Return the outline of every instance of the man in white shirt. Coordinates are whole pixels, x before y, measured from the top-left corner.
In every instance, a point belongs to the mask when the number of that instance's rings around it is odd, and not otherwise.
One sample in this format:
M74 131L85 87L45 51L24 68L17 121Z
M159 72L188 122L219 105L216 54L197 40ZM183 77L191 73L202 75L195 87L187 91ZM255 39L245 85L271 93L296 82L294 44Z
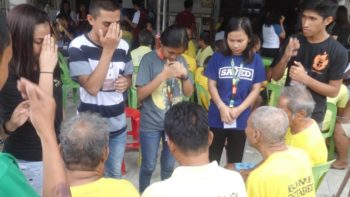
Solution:
M199 196L203 197L222 196L246 196L246 192L244 183L242 177L236 172L225 169L219 166L216 161L209 163L209 146L213 138L213 134L208 129L207 118L207 114L203 108L196 104L187 102L183 102L175 105L166 112L164 126L166 134L168 138L167 142L170 150L180 166L175 169L172 175L169 179L153 184L146 189L141 197L174 197Z

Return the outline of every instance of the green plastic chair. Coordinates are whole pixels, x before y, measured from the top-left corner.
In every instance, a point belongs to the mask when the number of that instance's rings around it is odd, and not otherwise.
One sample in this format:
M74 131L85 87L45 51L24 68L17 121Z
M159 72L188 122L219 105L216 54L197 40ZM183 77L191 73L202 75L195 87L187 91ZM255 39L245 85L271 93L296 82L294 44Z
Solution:
M268 90L267 92L267 96L268 104L271 106L277 106L278 101L281 93L282 87L282 86L276 84L270 83L268 83L266 89Z
M64 56L60 53L58 53L58 59L61 72L62 89L63 93L62 92L63 104L63 105L65 109L67 105L67 101L68 89L70 89L71 88L73 92L73 100L74 104L77 104L78 98L78 91L80 87L80 85L76 82L72 80L68 66L67 61Z
M269 68L273 60L273 58L266 57L262 57L263 65L266 67L264 68Z
M327 103L327 111L330 111L331 113L331 118L329 128L328 130L322 131L322 134L326 142L328 138L328 160L330 160L334 159L335 146L334 137L333 137L336 121L337 111L337 107L335 104L328 102Z
M314 180L315 191L317 191L317 190L321 184L331 165L335 160L331 160L333 161L329 161L323 164L316 165L312 167L312 171Z
M131 108L136 109L138 108L137 95L137 90L135 85L136 81L137 73L138 75L139 66L134 66L134 71L132 77L132 84L128 90L128 106Z
M210 95L209 94L199 83L195 83L195 85L197 96L198 104L205 108L208 112L209 103L210 99ZM202 98L204 97L206 104L203 103Z

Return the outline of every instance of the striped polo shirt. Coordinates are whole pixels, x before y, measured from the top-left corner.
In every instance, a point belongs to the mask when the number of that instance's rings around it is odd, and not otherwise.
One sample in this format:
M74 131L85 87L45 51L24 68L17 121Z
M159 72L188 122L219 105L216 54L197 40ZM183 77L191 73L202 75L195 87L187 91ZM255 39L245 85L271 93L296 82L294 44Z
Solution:
M104 118L108 125L111 132L115 132L118 134L126 130L126 119L124 111L124 100L123 93L116 92L113 88L113 81L120 75L131 75L133 72L133 65L130 57L128 54L129 46L126 41L120 40L119 44L114 52L104 83L97 95L95 96L90 95L83 87L80 87L80 100L81 102L78 108L78 112L86 112L86 111L98 113ZM102 47L97 45L90 40L86 33L76 38L71 42L68 50L70 59L70 72L73 79L77 80L78 76L89 75L96 69L102 54Z

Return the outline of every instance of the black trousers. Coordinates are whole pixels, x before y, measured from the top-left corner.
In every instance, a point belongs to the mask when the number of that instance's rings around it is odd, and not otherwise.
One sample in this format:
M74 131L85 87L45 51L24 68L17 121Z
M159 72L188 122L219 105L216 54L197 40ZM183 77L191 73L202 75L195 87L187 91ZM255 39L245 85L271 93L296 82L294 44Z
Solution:
M242 162L246 138L245 132L241 130L234 129L214 128L210 128L214 135L213 141L209 149L209 157L210 161L214 161L215 159L219 164L223 150L224 146L226 148L227 158L227 163L233 163Z

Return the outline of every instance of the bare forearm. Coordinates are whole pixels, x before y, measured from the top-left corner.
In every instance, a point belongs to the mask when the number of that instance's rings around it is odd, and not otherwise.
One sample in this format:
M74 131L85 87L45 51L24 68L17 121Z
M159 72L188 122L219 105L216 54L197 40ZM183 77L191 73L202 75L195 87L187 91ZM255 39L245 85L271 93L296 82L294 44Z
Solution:
M149 83L141 87L137 87L138 102L143 100L147 97L158 88L161 83L166 80L166 79L161 72Z
M53 72L51 73L47 73L46 72L46 71L41 71L39 79L39 87L43 90L50 96L54 95L53 94ZM47 71L49 72L51 72L52 71ZM43 72L44 72L45 72L44 74Z
M43 131L40 133L49 133L52 135L41 136L41 141L43 153L43 175L44 173L43 182L43 196L71 196L68 183L66 177L63 162L60 153L56 138L54 134L54 128L50 128L51 132L48 132L48 130Z
M260 92L260 89L262 85L262 83L257 83L259 84L254 84L253 88L246 98L238 107L241 112L242 112L248 108L252 106L253 102L254 103Z
M273 67L271 71L273 72L271 72L272 76L272 80L273 79L277 81L283 77L287 64L289 60L289 58L286 58L284 55L279 62Z
M213 101L219 109L221 107L219 106L226 105L221 99L218 92L216 85L216 82L210 79L209 78L208 84L209 92L211 97Z
M331 80L329 84L318 81L313 78L309 76L308 76L305 81L302 82L309 88L315 92L323 96L332 97L333 97L337 96L339 91L342 80L332 81Z
M185 80L182 80L183 92L184 95L187 96L191 96L193 93L194 89L193 85L189 79Z
M86 80L80 81L82 85L89 93L90 94L94 96L98 93L103 85L104 81L108 71L109 65L111 61L112 56L114 51L111 51L103 50L100 60L95 70L88 76Z

